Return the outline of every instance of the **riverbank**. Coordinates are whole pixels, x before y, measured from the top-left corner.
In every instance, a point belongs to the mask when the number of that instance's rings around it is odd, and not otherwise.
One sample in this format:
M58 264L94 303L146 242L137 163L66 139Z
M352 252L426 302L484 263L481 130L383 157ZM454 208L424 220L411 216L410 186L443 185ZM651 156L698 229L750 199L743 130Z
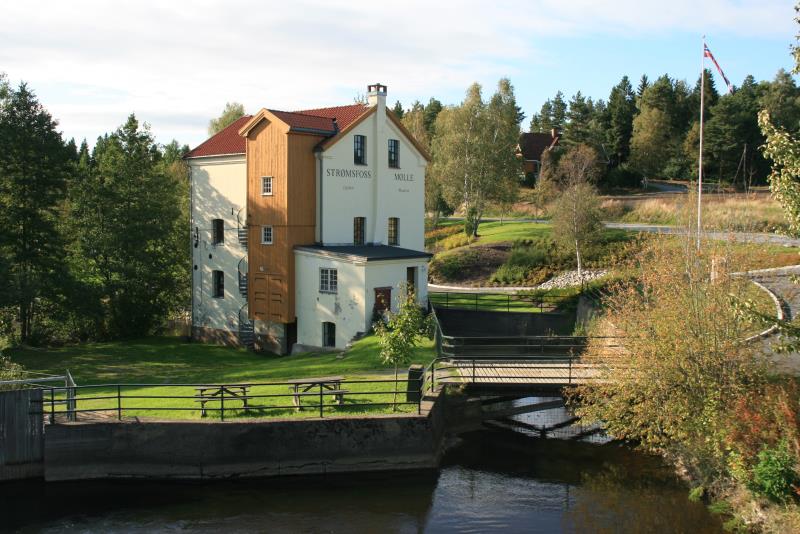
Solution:
M197 532L253 532L268 527L271 532L349 532L448 533L469 530L488 533L541 532L552 534L581 532L722 533L720 522L699 503L688 502L685 487L660 460L617 445L594 445L553 440L539 440L502 432L484 431L465 435L444 456L440 470L288 477L263 480L246 479L199 482L113 480L46 483L36 481L0 485L4 529L23 532L126 531L179 530Z

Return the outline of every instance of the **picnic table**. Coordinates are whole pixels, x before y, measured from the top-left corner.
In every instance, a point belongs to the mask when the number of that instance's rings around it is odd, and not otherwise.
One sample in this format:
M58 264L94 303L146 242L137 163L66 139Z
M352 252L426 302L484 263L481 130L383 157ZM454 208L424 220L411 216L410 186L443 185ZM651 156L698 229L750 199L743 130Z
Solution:
M344 395L348 390L342 389L341 384L345 379L341 376L329 376L327 377L318 377L288 380L289 388L293 395L293 404L299 411L303 409L300 398L302 394L307 392L314 388L319 388L320 394L333 395L337 404L342 406Z
M195 388L196 392L195 401L200 402L201 410L201 416L205 417L206 413L205 406L207 402L218 399L221 401L223 397L233 400L242 400L245 411L248 407L248 397L249 385L210 385Z

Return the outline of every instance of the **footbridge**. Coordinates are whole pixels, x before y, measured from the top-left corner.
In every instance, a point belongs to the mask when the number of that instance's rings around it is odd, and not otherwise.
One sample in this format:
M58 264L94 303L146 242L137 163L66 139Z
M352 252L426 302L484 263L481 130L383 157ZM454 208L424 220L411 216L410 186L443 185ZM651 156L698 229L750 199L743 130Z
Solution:
M436 343L437 357L425 370L424 387L425 393L435 395L445 389L456 389L464 393L465 420L493 428L531 432L543 437L558 431L560 435L566 432L575 438L583 437L601 430L597 426L583 427L578 419L565 405L565 390L606 379L609 364L613 365L617 358L610 358L601 364L583 358L589 343L602 345L611 355L619 353L618 340L569 335L574 328L574 318L563 313L542 311L530 314L472 310L460 310L455 313L433 306L437 321Z

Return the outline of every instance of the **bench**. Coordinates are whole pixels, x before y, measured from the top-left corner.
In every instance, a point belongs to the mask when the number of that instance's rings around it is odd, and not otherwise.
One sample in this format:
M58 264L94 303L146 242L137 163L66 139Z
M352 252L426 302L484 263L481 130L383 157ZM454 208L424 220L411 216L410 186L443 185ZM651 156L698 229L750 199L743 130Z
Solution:
M206 410L205 406L207 402L214 400L220 400L221 403L224 395L225 399L234 400L241 400L243 404L243 409L248 410L248 398L249 385L218 385L216 386L204 386L195 388L196 392L195 401L200 403L201 411L201 417L206 417Z
M301 402L301 396L311 396L305 394L314 388L319 388L320 393L327 395L333 395L338 406L344 404L344 395L350 391L341 388L341 384L345 379L340 376L330 376L328 377L320 377L288 380L287 383L290 384L289 389L292 393L294 406L299 410L303 409Z

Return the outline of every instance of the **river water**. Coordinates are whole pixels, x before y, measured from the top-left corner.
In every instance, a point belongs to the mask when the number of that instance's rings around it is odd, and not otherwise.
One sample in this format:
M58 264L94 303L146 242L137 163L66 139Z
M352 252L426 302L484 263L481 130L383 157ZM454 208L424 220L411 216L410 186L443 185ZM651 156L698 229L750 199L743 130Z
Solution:
M181 531L203 532L346 533L492 532L573 533L722 533L720 521L699 504L687 501L687 490L658 459L639 454L622 445L610 443L600 445L572 441L534 438L512 431L488 430L465 434L447 452L441 472L227 481L198 483L112 482L53 483L33 482L0 484L0 528L28 532L140 532Z

